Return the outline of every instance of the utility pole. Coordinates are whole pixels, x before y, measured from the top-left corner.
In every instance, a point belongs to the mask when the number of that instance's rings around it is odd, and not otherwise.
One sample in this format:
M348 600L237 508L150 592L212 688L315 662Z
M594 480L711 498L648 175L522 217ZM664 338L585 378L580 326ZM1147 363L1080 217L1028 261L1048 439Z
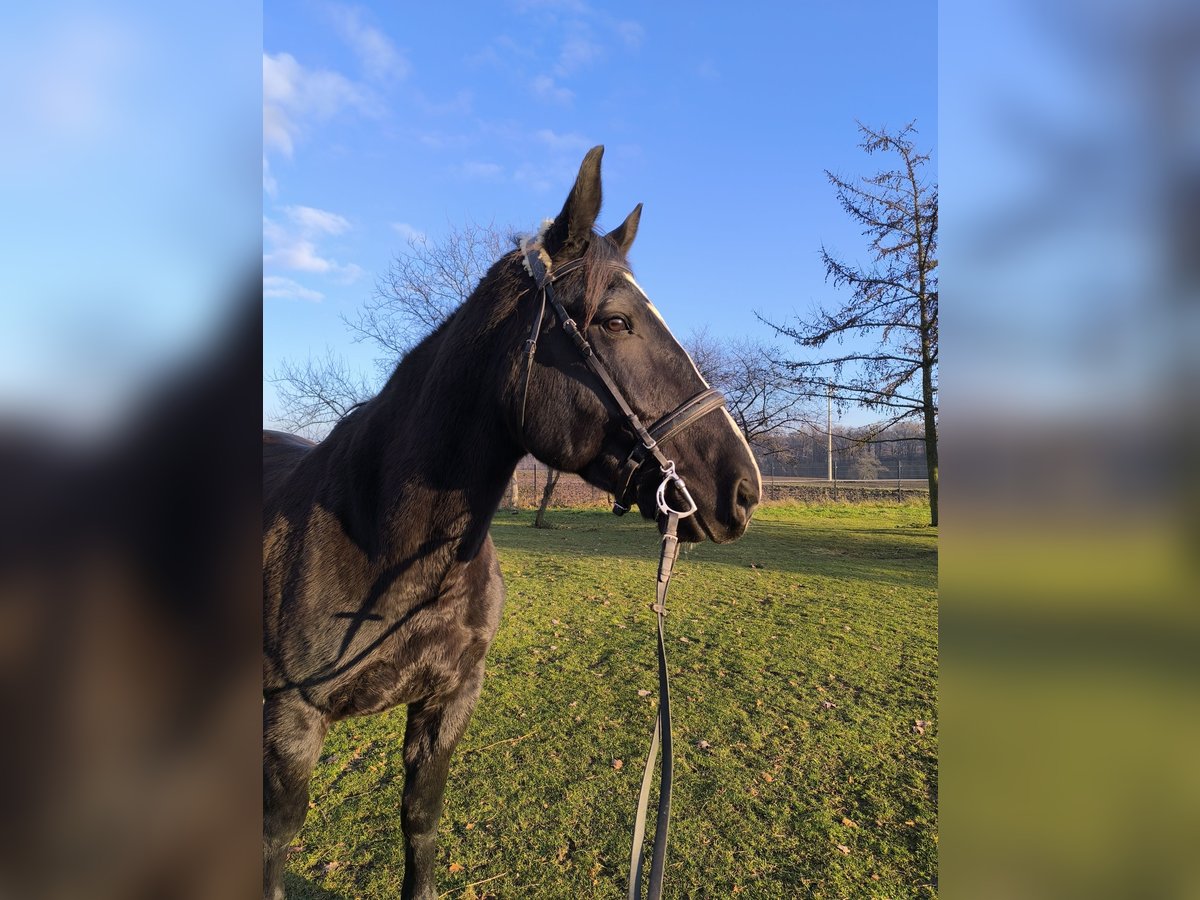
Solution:
M828 467L827 480L831 482L834 480L833 445L832 424L832 402L833 386L831 382L827 386L827 463Z

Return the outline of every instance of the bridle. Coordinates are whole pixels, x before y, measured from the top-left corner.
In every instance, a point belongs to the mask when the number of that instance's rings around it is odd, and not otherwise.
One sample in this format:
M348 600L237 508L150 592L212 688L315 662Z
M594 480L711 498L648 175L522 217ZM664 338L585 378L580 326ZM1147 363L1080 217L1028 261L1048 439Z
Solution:
M524 433L527 399L534 358L548 302L589 369L599 378L624 418L624 424L637 440L617 472L614 485L614 514L623 515L630 510L636 494L636 475L652 459L658 463L664 478L657 495L663 498L667 483L674 482L686 504L686 509L675 512L682 518L695 512L696 506L681 477L676 474L673 462L666 457L659 445L712 411L724 405L724 397L718 390L706 387L646 428L635 413L612 377L555 293L553 282L583 266L584 261L578 258L553 270L536 247L525 251L526 266L537 285L541 300L525 349L526 358L520 417L520 430ZM627 267L611 262L604 264L615 271L631 274ZM664 515L669 515L673 510L660 499L659 506Z
M640 900L644 852L645 824L655 763L661 741L662 759L656 826L646 900L660 899L665 865L673 769L670 700L664 634L667 592L678 549L678 521L694 514L698 508L682 479L659 445L725 403L719 391L707 387L646 428L555 293L554 281L584 266L583 259L576 259L555 269L539 246L523 247L524 262L538 289L541 304L525 346L526 357L519 425L524 435L527 397L534 359L548 302L589 369L599 379L624 417L624 424L637 440L616 474L613 513L620 516L629 511L637 493L637 475L653 459L663 476L655 495L659 513L666 517L656 584L656 601L650 608L656 613L659 690L659 705L650 749L644 769L634 826L630 862L628 900ZM684 509L674 509L666 495L672 482L683 500ZM617 263L603 263L614 270L631 274L627 268Z

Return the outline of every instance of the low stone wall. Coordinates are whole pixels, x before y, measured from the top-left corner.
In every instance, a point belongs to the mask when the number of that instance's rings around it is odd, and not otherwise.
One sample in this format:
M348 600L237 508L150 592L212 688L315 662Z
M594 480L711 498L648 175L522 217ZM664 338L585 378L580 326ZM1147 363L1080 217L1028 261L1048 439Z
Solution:
M820 502L907 502L914 499L927 499L929 490L906 483L898 490L894 484L886 481L860 482L774 482L767 480L764 484L764 501ZM612 502L610 495L588 484L576 474L562 474L551 501L551 507L584 507L588 506L609 507ZM501 505L507 508L534 509L539 505L545 484L546 472L540 469L535 473L527 468L516 472L517 502L513 503L511 495L512 485L506 492Z
M814 482L810 483L764 483L764 499L768 501L823 502L906 502L912 499L928 499L928 489L905 487L897 489L894 484L889 488L885 480L875 484Z

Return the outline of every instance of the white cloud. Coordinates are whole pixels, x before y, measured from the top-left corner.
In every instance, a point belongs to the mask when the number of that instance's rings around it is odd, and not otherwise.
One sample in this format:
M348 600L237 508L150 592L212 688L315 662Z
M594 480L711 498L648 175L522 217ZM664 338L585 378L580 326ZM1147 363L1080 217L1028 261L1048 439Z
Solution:
M406 242L425 242L426 234L408 223L400 222L392 223L392 227Z
M272 197L276 196L278 188L277 182L270 169L269 161L265 153L263 155L263 188L265 193Z
M324 295L319 292L305 287L292 279L279 276L263 276L263 296L288 299L298 299L313 302L319 302L324 299Z
M382 31L363 22L362 9L356 7L334 6L330 10L336 29L354 52L367 78L377 81L397 80L406 77L410 70L409 62Z
M320 232L337 235L351 228L349 221L342 216L334 213L306 206L288 206L284 210L292 220L306 233Z
M263 53L263 140L265 149L274 149L287 156L292 156L296 139L307 124L326 121L344 109L351 108L364 113L373 113L373 105L361 88L340 74L329 70L307 69L288 53L272 54Z
M533 79L531 86L535 94L540 98L564 105L570 104L574 97L574 92L558 84L553 77L546 75L539 75Z
M356 282L365 274L363 269L355 263L349 263L341 265L335 263L333 273L336 282L343 284L350 284Z
M281 235L274 238L272 246L264 253L263 260L264 266L275 266L286 270L301 271L322 274L333 270L336 263L320 256L313 242L306 239ZM264 238L270 232L270 226L264 226Z
M292 223L288 226L264 215L263 222L263 266L332 276L348 284L362 275L362 269L353 263L343 264L322 254L316 243L317 236L341 233L351 226L341 215L305 206L292 206L284 209Z

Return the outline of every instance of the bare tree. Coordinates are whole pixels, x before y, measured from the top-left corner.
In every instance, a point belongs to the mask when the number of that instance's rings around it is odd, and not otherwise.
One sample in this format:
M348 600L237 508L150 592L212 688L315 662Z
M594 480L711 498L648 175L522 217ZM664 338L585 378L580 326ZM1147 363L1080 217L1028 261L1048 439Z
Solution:
M513 244L513 237L491 225L468 223L460 228L451 227L441 239L412 236L377 282L374 293L352 317L342 316L356 341L368 341L378 349L377 370L373 379L354 373L344 359L327 352L325 356L300 363L285 360L269 380L275 385L281 408L276 420L287 429L315 438L321 438L350 408L374 395L402 356L433 330L469 296L492 263Z
M493 224L483 225L470 222L460 227L451 227L442 238L433 240L422 235L409 237L406 248L394 257L387 272L377 280L375 291L354 316L342 318L358 339L370 341L383 352L378 364L386 372L390 372L396 361L431 332L468 298L494 261L514 245L515 233L499 231Z
M303 362L284 361L268 380L275 386L281 407L275 418L283 426L292 432L316 439L320 438L356 405L370 398L375 392L375 386L349 366L345 359L327 350L323 357L310 357Z
M715 339L705 327L693 332L687 343L687 349L704 379L725 394L727 408L749 443L764 455L779 452L782 446L778 439L799 425L808 422L808 397L797 386L787 367L777 361L778 351L763 342L748 338Z
M911 417L921 418L927 459L932 525L938 523L937 401L938 335L937 243L938 189L923 174L931 155L917 151L913 138L917 132L912 122L894 134L884 129L872 129L860 123L861 147L867 154L887 153L899 158L897 166L853 181L825 172L844 211L862 227L874 263L866 267L850 264L821 249L827 280L849 291L850 297L836 309L817 308L811 318L786 325L768 323L806 348L822 348L833 338L840 344L848 337L867 337L874 346L822 358L788 363L802 389L822 399L831 386L836 400L891 412L891 418L879 430Z
M850 444L843 455L848 477L859 480L875 480L884 468L876 454L873 444L867 441L856 440ZM852 440L858 436L852 434Z
M548 467L546 480L540 504L533 523L535 528L550 528L545 519L545 515L554 491L558 483L561 473L555 469Z

